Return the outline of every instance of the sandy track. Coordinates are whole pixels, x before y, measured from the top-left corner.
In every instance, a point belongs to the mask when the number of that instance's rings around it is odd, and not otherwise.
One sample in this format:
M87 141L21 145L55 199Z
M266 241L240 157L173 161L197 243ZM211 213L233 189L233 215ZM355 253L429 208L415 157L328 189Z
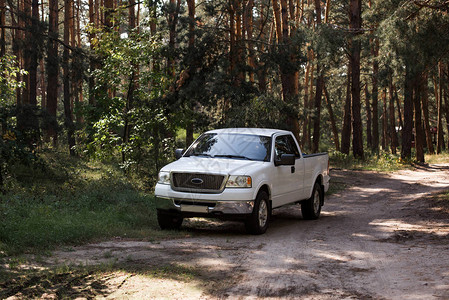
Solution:
M332 181L346 182L350 186L343 191L327 197L321 219L314 221L302 220L299 206L291 206L276 210L267 233L261 236L245 235L243 224L202 220L188 220L183 226L184 230L192 231L196 237L158 242L116 241L77 247L71 251L56 252L51 259L55 263L72 263L95 264L112 260L121 264L121 270L108 275L104 280L103 296L109 298L158 298L177 299L241 298L245 299L262 298L329 299L449 299L449 216L433 212L425 196L449 188L449 165L434 165L411 171L402 171L389 174L360 171L348 171L332 170ZM143 270L166 266L191 270L194 274L189 280L142 276L133 271L137 265Z

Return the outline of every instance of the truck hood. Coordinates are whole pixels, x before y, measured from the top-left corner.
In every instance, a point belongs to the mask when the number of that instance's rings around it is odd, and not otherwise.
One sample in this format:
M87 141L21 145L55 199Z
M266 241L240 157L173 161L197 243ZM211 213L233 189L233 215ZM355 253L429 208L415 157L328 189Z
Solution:
M197 157L182 157L182 158L163 167L160 171L176 172L199 173L213 173L235 175L252 175L248 172L256 170L264 164L269 164L269 162L256 161L252 161L239 159L219 158Z

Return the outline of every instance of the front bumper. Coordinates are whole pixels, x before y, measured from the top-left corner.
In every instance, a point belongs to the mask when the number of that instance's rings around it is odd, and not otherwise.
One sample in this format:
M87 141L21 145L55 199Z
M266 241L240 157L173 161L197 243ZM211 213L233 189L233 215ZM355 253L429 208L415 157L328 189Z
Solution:
M252 213L254 205L254 200L221 200L189 199L185 199L157 196L155 198L156 209L190 215L194 214L201 215L220 216L227 215L246 215Z

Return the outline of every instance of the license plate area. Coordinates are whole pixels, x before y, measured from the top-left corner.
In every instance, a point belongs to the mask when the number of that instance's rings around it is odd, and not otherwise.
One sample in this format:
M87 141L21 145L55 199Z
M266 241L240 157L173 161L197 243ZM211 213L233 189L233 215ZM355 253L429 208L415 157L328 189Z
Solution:
M208 213L209 212L209 208L206 206L189 205L181 204L181 211L184 212L204 213Z

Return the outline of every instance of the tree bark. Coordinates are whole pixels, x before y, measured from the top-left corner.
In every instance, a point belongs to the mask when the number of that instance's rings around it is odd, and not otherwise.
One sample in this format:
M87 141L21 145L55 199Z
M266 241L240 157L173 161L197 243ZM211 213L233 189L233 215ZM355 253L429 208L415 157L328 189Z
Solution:
M396 154L397 149L398 145L398 138L396 132L395 116L394 99L394 94L393 87L392 78L390 78L389 89L389 127L391 147L392 154Z
M412 135L413 119L413 87L412 83L413 77L411 73L409 64L407 63L405 67L405 72L406 72L405 76L404 87L404 126L402 130L402 139L401 158L404 160L410 160L411 158Z
M421 76L420 74L415 77L414 82L414 95L413 99L414 115L415 137L416 160L421 163L425 162L424 155L423 144L424 136L422 124L421 111L421 103L420 105L422 92L420 81L421 81Z
M432 141L431 131L431 127L429 121L428 99L428 88L427 84L428 77L427 79L427 74L423 74L421 81L421 85L422 85L421 89L422 91L421 104L421 108L423 113L424 119L424 125L426 141L428 153L433 154L435 153Z
M440 61L438 65L439 79L439 96L437 100L437 154L440 154L442 149L443 143L443 129L441 121L442 119L442 102L443 94L442 96L443 88L443 77L444 75L442 62Z
M366 130L367 134L367 146L372 149L372 134L371 130L372 126L372 121L371 116L372 116L371 112L370 97L368 87L368 83L366 83L365 86L365 103L367 118Z
M316 56L317 68L317 76L315 96L314 106L313 123L314 127L313 132L313 139L312 152L314 153L318 152L319 148L320 134L320 125L321 109L322 95L324 80L324 73L323 75L320 59L320 55L318 52ZM320 0L315 0L316 22L317 29L321 24L321 5Z
M283 100L287 103L295 107L298 105L299 83L299 73L296 67L292 67L296 64L296 57L295 50L291 44L291 40L289 34L289 27L288 6L286 0L281 0L281 6L282 20L279 11L279 4L277 0L273 0L272 3L275 16L275 23L280 53L286 60L280 66ZM286 118L286 122L288 127L294 134L297 140L299 140L299 133L300 133L297 115L289 113Z
M448 134L447 145L447 149L449 149L449 98L449 90L448 92L449 87L449 83L447 80L446 83L444 86L444 94L445 110L446 126ZM447 64L447 65L446 74L449 74L449 64Z
M350 148L350 140L352 127L351 124L352 115L351 110L352 105L351 102L351 66L349 63L348 68L347 81L346 92L346 96L344 110L344 115L342 132L341 137L341 152L345 154L349 154Z
M181 0L170 0L169 16L168 20L169 30L169 57L167 62L167 66L168 74L174 77L175 75L175 65L176 35L176 31L178 20L179 13L180 9Z
M6 9L6 5L5 0L0 0L0 28L1 26L0 33L0 58L4 56L6 52L6 41L5 34L6 34L4 26L6 25L6 13L5 15Z
M379 42L376 38L372 43L372 55L374 59L373 62L372 90L372 104L373 114L372 121L373 119L372 126L372 140L373 138L372 149L373 151L378 152L379 148L379 129L378 98L378 78L379 66L377 61L379 50Z
M195 16L196 12L195 5L195 0L187 0L188 7L189 25L189 34L188 47L189 55L193 55L195 50ZM186 148L193 143L194 125L193 121L189 119L186 125L186 138L185 142L186 144ZM192 109L191 99L187 99L188 103L189 109ZM195 70L192 65L189 71L190 73Z
M333 134L336 151L340 151L340 146L339 141L338 130L336 124L334 115L331 103L329 94L325 84L323 84L325 98L329 115L331 123L331 126Z
M399 122L399 127L402 129L404 126L401 110L401 107L400 102L395 84L393 84L394 94L394 95L396 102L398 114ZM399 140L398 143L399 145Z
M74 146L75 146L74 130L73 117L71 107L71 96L70 92L71 84L69 60L69 49L66 47L64 47L63 54L63 91L64 97L63 101L64 109L65 120L64 124L67 129L67 136L70 156L75 156ZM72 0L64 0L64 43L68 45L70 42L70 29L73 29L72 6Z
M57 126L56 119L58 95L58 89L59 85L58 81L59 71L58 48L58 43L54 40L58 38L58 28L59 24L58 17L58 0L49 0L49 31L47 63L47 75L48 79L47 88L47 110L52 120L49 124L47 135L52 138L55 146L57 143Z
M364 159L363 140L361 114L360 85L360 61L361 43L359 40L351 39L351 54L350 58L351 70L351 79L352 83L351 87L352 103L353 129L353 153L354 157ZM350 28L356 31L360 29L362 25L361 12L361 7L362 5L361 0L350 0Z
M382 102L383 106L382 121L382 138L381 145L382 143L382 148L385 152L387 149L389 144L388 133L388 119L387 106L386 93L386 89L385 89L383 90L382 91Z

